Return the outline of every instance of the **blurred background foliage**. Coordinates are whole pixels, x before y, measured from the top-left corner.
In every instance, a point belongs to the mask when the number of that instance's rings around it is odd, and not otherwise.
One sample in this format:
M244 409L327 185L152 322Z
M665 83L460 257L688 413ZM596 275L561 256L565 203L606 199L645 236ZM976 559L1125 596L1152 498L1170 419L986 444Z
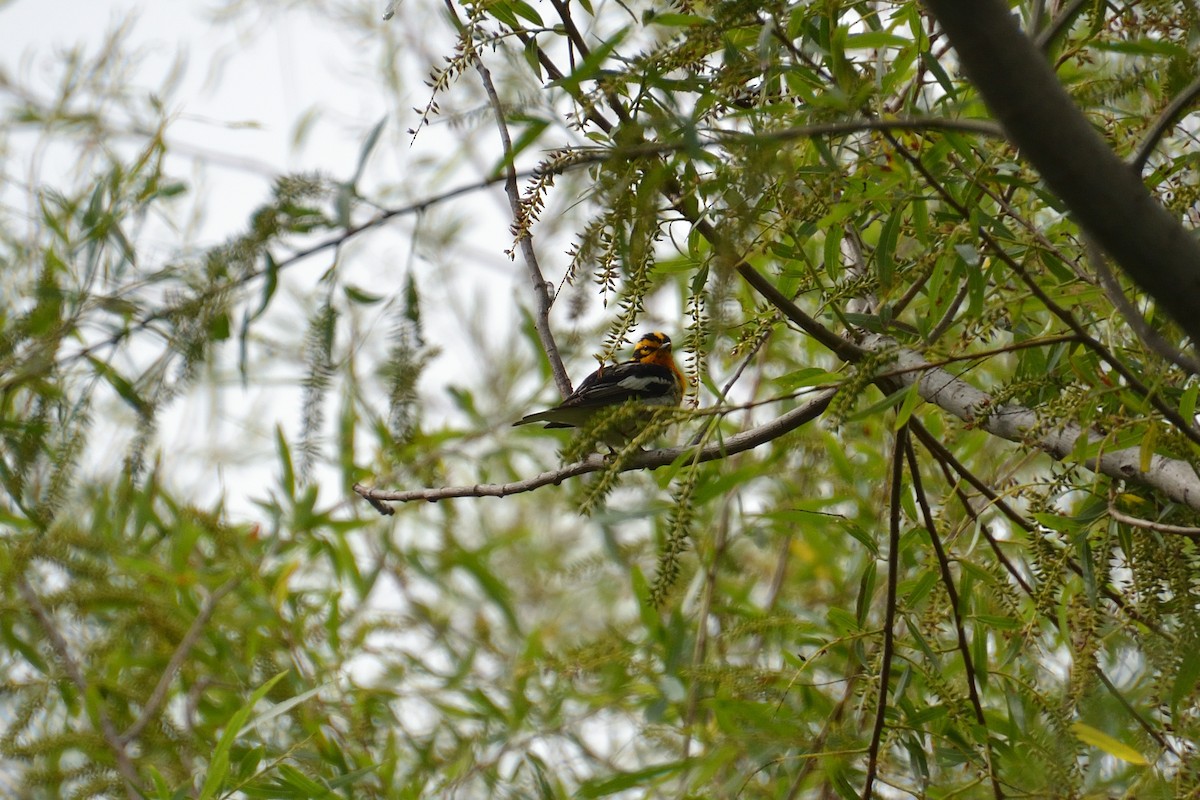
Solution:
M385 23L380 2L226 3L221 18L252 33L301 11L369 43L363 58L394 113L359 124L360 159L345 175L280 175L245 224L218 244L194 242L188 222L206 203L172 160L173 84L135 92L136 63L118 29L98 51L63 53L58 96L37 95L5 75L3 150L9 188L0 217L0 530L0 749L5 793L15 797L860 797L1093 796L1180 797L1200 792L1196 510L1085 468L1098 451L1130 447L1196 464L1196 376L1144 344L1114 305L1065 210L995 130L936 124L987 116L921 4L912 2L720 3L402 3ZM384 518L352 492L355 483L402 489L515 481L558 466L570 435L509 427L516 417L556 401L519 240L531 235L556 301L550 320L575 381L645 328L668 330L693 382L687 405L702 410L658 436L661 445L718 440L769 421L831 386L839 390L823 418L730 458L645 472L594 475L514 496L405 504ZM1044 44L1065 86L1120 156L1131 157L1197 72L1196 11L1190 3L1029 3L1012 8ZM881 392L885 355L846 365L767 304L732 269L743 258L819 322L843 335L875 330L1004 401L1035 409L1046 432L1079 423L1105 435L1060 461L960 421L908 391ZM1155 195L1191 226L1196 220L1192 118L1186 116L1159 140L1144 174ZM484 236L506 162L519 170L520 212L508 234ZM1181 332L1130 284L1122 288L1162 340L1181 348ZM70 167L16 170L27 143ZM189 482L169 441L208 443L185 454ZM499 107L513 141L507 157L495 129ZM901 487L888 475L908 451ZM419 109L404 103L427 76ZM934 121L889 130L896 118ZM981 244L984 230L1008 258Z

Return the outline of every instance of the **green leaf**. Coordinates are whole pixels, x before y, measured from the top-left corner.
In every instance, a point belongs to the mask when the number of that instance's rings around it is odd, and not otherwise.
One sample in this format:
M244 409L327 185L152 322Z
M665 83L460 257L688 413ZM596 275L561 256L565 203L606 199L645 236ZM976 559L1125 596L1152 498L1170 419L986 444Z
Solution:
M638 609L643 626L650 635L656 638L661 638L663 632L657 606L651 596L650 585L641 569L634 565L630 571L631 585L638 603Z
M1101 750L1109 755L1128 763L1140 766L1147 766L1149 763L1143 755L1131 747L1122 743L1109 735L1093 727L1081 722L1071 723L1070 730L1083 743Z
M1200 679L1200 658L1189 655L1179 659L1179 666L1174 678L1170 694L1171 708L1177 709L1183 701L1191 695ZM1190 646L1181 642L1180 651L1187 653L1195 653L1195 640Z
M866 408L860 410L846 418L845 422L855 422L872 417L898 404L905 398L908 391L908 387L904 387L893 392L877 402L872 404Z
M901 48L913 46L913 39L881 31L872 31L859 34L853 34L846 37L845 46L846 50L863 49Z
M230 319L228 313L220 313L211 320L209 326L209 332L210 338L214 341L224 341L229 339L231 331Z
M509 0L516 14L539 27L544 27L544 23L540 15L535 8L522 0Z
M1080 462L1089 462L1096 458L1102 453L1110 453L1134 447L1140 447L1146 432L1141 428L1130 427L1115 435L1110 435L1090 440L1088 436L1081 434L1071 455Z
M132 383L108 364L88 354L87 359L95 367L97 371L127 404L131 406L139 415L144 416L149 414L150 406L138 393Z
M843 228L836 226L825 226L825 235L823 245L823 259L826 276L832 280L836 280L841 271L841 244L844 234Z
M613 777L585 781L574 796L582 798L597 798L607 796L638 787L648 789L662 778L682 772L690 766L692 759L687 759L620 774Z
M341 287L347 298L352 302L361 305L373 305L382 301L385 296L373 294L349 284L346 284Z
M249 321L256 319L266 310L278 286L278 276L279 268L277 263L268 251L264 253L263 286L261 297L258 306L251 316Z
M709 24L709 20L703 17L688 14L674 13L656 13L646 15L648 18L644 21L650 24L659 25L670 27L694 27Z
M629 27L624 27L615 32L600 44L592 49L586 58L569 74L557 81L551 82L550 86L558 86L573 96L578 93L583 82L596 78L600 73L602 66L609 56L620 44L628 33Z
M328 788L324 785L313 780L297 769L287 764L280 764L277 768L278 777L281 783L298 791L298 797L311 798L318 798L328 795Z
M504 169L514 164L517 156L536 142L541 135L549 126L549 122L539 119L529 121L524 129L512 144L511 151L502 157L493 170L493 174L500 175Z
M845 376L814 367L807 367L785 374L773 379L774 383L785 389L793 389L830 384L836 385L842 382Z
M372 128L361 148L355 171L349 183L350 188L356 191L357 185L363 174L367 162L379 139L388 119L385 114Z
M1149 422L1148 429L1140 441L1139 450L1139 468L1143 473L1149 472L1155 451L1154 449L1158 439L1159 427L1152 418Z
M296 706L319 694L324 689L332 685L332 680L321 685L274 705L269 709L248 722L236 734L240 736L277 717L286 713Z
M277 451L281 466L281 487L290 501L295 499L295 470L289 447L283 431L282 426L277 425L275 430Z
M935 56L928 52L921 52L921 59L924 65L936 79L940 88L945 92L945 97L948 102L954 102L958 100L958 88Z
M855 614L857 627L861 628L865 625L867 617L871 609L877 574L877 560L871 559L865 566L859 582L859 588L856 599L856 610Z
M893 430L898 431L907 424L915 408L922 400L919 390L920 386L919 382L915 382L909 386L908 392L897 413L893 426Z
M1187 387L1181 398L1179 406L1179 412L1183 419L1194 422L1196 411L1198 394L1200 396L1200 380L1193 380Z
M1140 56L1163 56L1175 59L1191 59L1188 49L1178 44L1160 39L1140 38L1133 40L1123 40L1119 41L1094 39L1089 44L1097 50Z
M328 782L330 790L336 789L351 785L366 776L376 771L380 768L381 764L373 764L371 765L345 773L333 779Z
M274 676L253 692L249 699L229 720L209 762L205 780L197 800L211 800L220 789L229 770L230 762L230 752L240 731L253 711L255 705L284 677L288 674L288 669Z

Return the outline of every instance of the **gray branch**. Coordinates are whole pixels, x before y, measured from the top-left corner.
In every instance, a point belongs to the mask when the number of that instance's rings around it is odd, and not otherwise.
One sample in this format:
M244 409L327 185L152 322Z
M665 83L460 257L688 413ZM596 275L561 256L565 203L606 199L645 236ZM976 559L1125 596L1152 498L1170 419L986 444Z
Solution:
M1104 442L1104 435L1074 423L1055 419L1048 422L1031 409L1013 404L996 405L989 395L943 369L929 365L919 354L909 350L898 350L894 359L897 375L891 379L907 387L919 381L918 391L922 398L961 419L999 437L1038 448L1057 460L1066 460L1076 449L1082 436L1090 443ZM1156 489L1171 499L1200 511L1200 477L1188 462L1155 454L1149 460L1147 471L1141 470L1142 452L1140 446L1106 452L1082 462L1089 470ZM863 343L867 349L878 352L894 352L897 344L888 337L870 333Z
M816 393L804 404L763 425L702 447L688 446L651 450L636 455L622 466L622 471L656 469L673 463L686 454L699 463L724 458L759 446L783 435L820 416L828 405L837 390L826 389ZM353 489L383 514L394 513L384 502L406 502L421 500L432 502L459 497L502 497L531 491L549 485L556 485L568 479L603 470L609 466L609 459L595 453L584 460L519 481L500 484L482 484L397 491L372 488L356 484Z

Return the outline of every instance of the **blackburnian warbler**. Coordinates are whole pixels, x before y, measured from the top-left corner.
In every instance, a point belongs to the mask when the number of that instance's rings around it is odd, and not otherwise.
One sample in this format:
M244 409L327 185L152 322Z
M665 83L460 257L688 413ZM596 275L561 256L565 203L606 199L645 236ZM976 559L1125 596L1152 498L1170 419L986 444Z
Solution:
M574 392L556 407L524 416L513 425L546 422L545 428L583 427L596 413L630 401L650 406L678 406L684 394L685 379L672 357L671 339L661 331L644 334L636 345L630 360L609 366L602 366L583 380Z

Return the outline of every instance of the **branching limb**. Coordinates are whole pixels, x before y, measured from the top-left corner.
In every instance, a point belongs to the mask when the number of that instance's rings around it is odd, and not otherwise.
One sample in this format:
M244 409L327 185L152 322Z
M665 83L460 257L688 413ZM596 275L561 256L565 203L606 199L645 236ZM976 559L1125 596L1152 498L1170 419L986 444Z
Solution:
M916 383L922 398L961 419L999 437L1038 448L1060 462L1066 460L1076 451L1081 439L1101 447L1107 437L1070 421L1059 421L1053 429L1048 429L1036 411L1016 404L996 405L990 396L942 368L909 371L927 362L919 355L909 350L899 350L895 356L895 364L905 370L894 379L904 387ZM1187 461L1152 454L1147 470L1142 469L1143 454L1140 446L1104 452L1083 460L1082 464L1090 470L1151 487L1173 500L1200 511L1200 477ZM869 333L863 342L869 349L879 352L896 351L896 343L887 337Z
M25 577L17 578L16 588L41 628L65 672L80 694L82 701L88 706L92 706L90 699L96 699L96 693L89 685L81 667L70 651L66 641L39 597ZM97 701L94 705L99 732L111 750L118 770L124 779L127 796L132 800L137 800L141 795L139 777L117 730L101 704Z
M1029 597L1034 596L1034 589L1027 578L1004 552L991 530L980 518L980 512L960 484L964 480L1003 511L1007 506L986 484L972 473L954 457L952 453L917 420L913 419L909 421L911 430L936 459L945 477L947 484L953 487L954 493L969 518L975 521L993 553L1005 570Z
M832 388L817 393L803 405L763 425L737 434L722 441L699 448L689 446L651 450L636 455L623 465L621 471L656 469L673 463L683 455L688 455L697 463L720 459L752 449L777 438L817 418L828 406L835 393ZM442 487L403 491L378 489L356 484L353 490L386 515L395 512L383 502L406 502L421 500L431 502L460 497L502 497L530 491L548 485L556 485L567 479L604 470L610 464L605 457L595 454L581 461L511 483Z
M819 323L783 294L757 270L746 262L737 263L736 269L748 283L786 317L843 361L853 363L860 361L865 354L864 350L854 343L843 338ZM707 229L713 237L717 237L716 232L707 223L701 222L702 230Z
M1158 143L1168 130L1181 119L1185 111L1200 95L1200 77L1198 77L1174 98L1172 102L1165 108L1149 131L1131 162L1131 166L1137 174L1141 174Z
M1108 298L1123 316L1130 327L1150 350L1184 370L1194 375L1200 375L1200 361L1176 348L1151 326L1124 293L1117 278L1109 268L1105 256L1091 239L1087 237L1085 245L1089 261L1093 267Z
M1143 397L1169 421L1180 429L1182 433L1194 442L1200 445L1200 432L1193 422L1185 419L1139 379L1132 370L1117 358L1100 342L1093 337L1071 312L1055 301L1038 283L1024 266L1009 254L997 239L987 228L980 226L976 229L980 238L996 256L1019 277L1050 313L1059 319L1077 335L1082 343L1095 353L1127 382L1131 389ZM894 137L890 137L899 154L917 169L933 189L964 219L972 218L972 212L956 199L950 191L932 174L919 157L903 147Z
M488 69L477 54L472 60L492 107L502 144L504 157L505 189L513 219L513 227L517 240L517 246L525 263L535 300L534 326L549 363L558 390L563 398L571 394L572 385L560 355L549 324L549 315L553 300L550 287L543 275L534 250L531 232L525 229L521 221L525 216L522 212L520 192L514 160L512 140L506 124L504 110ZM454 14L453 4L446 2L451 14Z
M1108 513L1111 518L1117 521L1134 527L1168 534L1177 535L1200 539L1200 527L1172 525L1129 515L1116 508L1111 499L1108 508Z
M917 353L899 347L895 340L879 334L866 334L860 346L841 338L823 326L784 296L763 276L748 264L742 263L736 268L745 279L788 318L844 360L859 361L865 351L894 354L893 364L897 369L894 379L898 387L918 383L922 398L963 420L1004 439L1033 446L1062 461L1070 457L1083 436L1090 443L1102 444L1105 437L1074 422L1062 422L1049 431L1035 410L1013 404L997 406L990 396L947 371L933 366ZM1142 471L1142 452L1139 446L1099 454L1082 462L1087 468L1116 478L1150 486L1173 500L1200 511L1200 477L1188 462L1155 454L1150 458L1149 469Z
M444 202L486 189L503 180L503 176L495 176L463 185L425 198L409 204L382 211L363 223L346 228L339 233L276 261L274 269L280 272L324 251L338 249L355 237L381 227L394 219L418 214ZM63 356L57 363L59 367L77 362L115 347L135 335L151 329L157 323L179 312L176 307L168 305L149 312L105 338ZM253 280L263 277L268 270L264 267L248 271L239 276L233 285L218 283L198 295L196 299L207 299L221 293L244 286ZM7 359L0 362L0 390L7 389L20 379L21 371L13 368L13 363ZM518 173L518 179L535 175L536 169Z
M158 712L166 698L170 685L200 638L204 628L211 619L220 601L242 582L239 576L231 579L216 589L209 597L175 650L167 666L138 717L119 737L121 743L126 744L137 738L145 727Z
M1035 590L1003 554L988 527L979 520L976 509L953 479L951 469L983 494L994 505L1026 531L1034 532L1034 526L1014 511L983 482L957 461L947 448L914 420L911 424L917 436L938 460L955 492L967 513L978 522L991 548L1028 597L1035 598ZM1091 670L1143 730L1155 740L1165 752L1177 754L1177 750L1163 732L1155 728L1120 692L1097 663L1092 663ZM1104 585L1101 592L1131 619L1146 627L1174 645L1176 639L1153 621L1149 620L1110 588ZM1048 609L1041 614L1055 629L1060 627L1060 619ZM1071 567L1076 574L1082 574L1078 565L1071 561Z
M938 563L942 582L947 594L954 622L958 648L963 661L969 698L984 739L984 754L994 797L1001 799L1004 795L994 768L994 762L989 732L977 686L978 680L962 618L958 591L950 567L950 562L937 528L931 508L922 483L915 450L910 440L906 438L904 446L915 496Z
M876 775L888 700L890 669L894 651L894 628L897 608L898 566L904 453L907 445L908 429L906 424L897 432L892 461L889 538L887 565L886 603L883 625L883 639L876 711L869 748L867 769L862 796L863 800L871 800Z
M1039 527L1019 513L985 482L968 469L916 419L910 421L910 429L938 461L942 468L948 483L955 486L955 492L969 517L976 521L996 557L1027 595L1034 597L1034 589L1003 552L991 531L979 518L979 512L971 501L956 483L954 474L972 486L990 505L998 510L1012 523L1027 533L1036 535ZM1160 624L1147 618L1124 597L1107 585L1100 587L1101 593L1130 619L1144 626L1170 641L1174 638L1162 628ZM1082 568L1073 559L1067 562L1070 569L1078 575L1082 575Z

